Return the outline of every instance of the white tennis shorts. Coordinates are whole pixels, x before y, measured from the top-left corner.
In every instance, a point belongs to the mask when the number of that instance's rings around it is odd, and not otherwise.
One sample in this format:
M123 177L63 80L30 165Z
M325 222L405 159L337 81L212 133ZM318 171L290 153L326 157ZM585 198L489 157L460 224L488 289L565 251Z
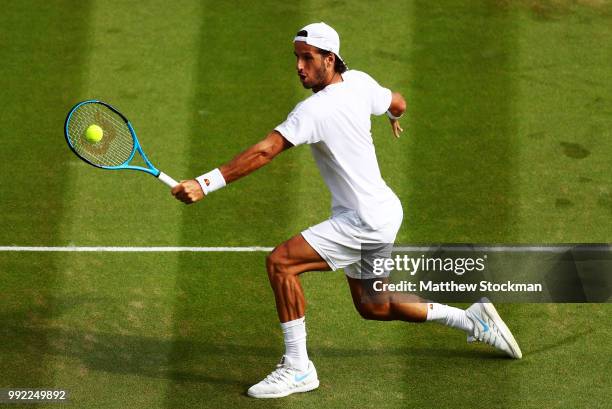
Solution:
M332 270L343 269L346 275L356 279L367 279L381 277L372 273L372 267L368 261L373 256L384 258L390 258L392 246L402 222L403 214L400 201L389 210L389 221L380 228L373 230L362 221L356 211L344 208L334 209L334 213L330 219L304 230L301 234L304 238L328 264ZM368 248L368 256L365 260L369 266L362 266L362 248Z

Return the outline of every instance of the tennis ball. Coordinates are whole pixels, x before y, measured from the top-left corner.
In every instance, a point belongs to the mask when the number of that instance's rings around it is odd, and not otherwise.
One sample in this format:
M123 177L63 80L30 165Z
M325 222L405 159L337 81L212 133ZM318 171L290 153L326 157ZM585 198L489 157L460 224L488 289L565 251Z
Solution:
M93 125L89 126L86 131L86 138L89 142L94 143L96 143L100 141L103 137L103 131L101 127L97 125Z

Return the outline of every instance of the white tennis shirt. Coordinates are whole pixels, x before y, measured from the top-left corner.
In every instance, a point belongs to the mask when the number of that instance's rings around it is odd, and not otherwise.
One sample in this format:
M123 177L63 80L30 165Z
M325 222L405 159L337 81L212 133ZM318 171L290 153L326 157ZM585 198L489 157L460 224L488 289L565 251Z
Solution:
M389 218L397 214L397 207L399 200L381 177L371 133L371 115L380 115L386 112L391 103L391 91L381 86L366 73L354 70L350 70L342 74L343 81L329 85L298 104L283 123L274 128L295 146L302 144L310 144L312 153L322 176L332 195L332 214L345 208L355 210L363 222L374 230L392 221Z

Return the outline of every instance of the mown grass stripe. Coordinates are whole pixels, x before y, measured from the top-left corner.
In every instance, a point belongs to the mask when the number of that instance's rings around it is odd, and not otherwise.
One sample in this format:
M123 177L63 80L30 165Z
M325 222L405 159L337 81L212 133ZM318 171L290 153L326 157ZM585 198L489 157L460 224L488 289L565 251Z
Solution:
M517 149L514 137L517 125L515 110L516 80L510 72L516 61L518 49L516 16L500 2L459 2L450 0L438 2L416 1L413 6L411 68L413 72L411 115L411 137L413 141L406 173L411 175L409 202L405 214L409 235L403 239L412 242L500 243L518 240L515 225ZM489 384L495 396L493 406L501 408L516 407L517 397L511 391L519 389L522 378L508 368L497 372L486 369L469 377L472 384ZM409 357L410 369L405 375L421 396L434 396L437 390L427 377L414 377L414 373L429 373L431 362L421 362L418 357ZM454 396L453 406L468 406L481 398L477 388ZM455 381L455 363L439 362L449 368L433 383ZM430 336L420 340L432 346L444 338ZM513 316L501 314L512 323ZM462 388L461 382L455 382L456 388Z
M411 225L408 241L419 242L505 242L516 239L516 188L517 150L515 137L518 119L514 105L516 101L516 79L511 72L516 63L518 49L516 16L513 11L493 2L469 2L465 4L453 1L435 2L420 1L415 3L412 46L413 91L410 112L412 121L411 136L414 140L410 152L410 165L406 172L412 179L409 207L405 213L406 221Z
M193 178L228 161L238 153L260 140L284 119L295 103L296 83L291 41L297 26L298 6L290 3L256 2L239 1L227 3L205 1L203 7L201 30L198 37L199 49L191 56L196 60L197 72L193 84L192 130L188 154L189 168L186 178ZM243 324L254 319L250 314L218 310L232 304L232 297L224 287L228 285L251 290L239 299L269 299L265 304L248 308L261 321L277 326L265 270L265 257L261 253L249 258L259 261L233 271L227 255L222 262L214 257L195 257L195 253L182 252L176 278L176 301L173 312L174 338L169 358L172 376L169 383L164 404L167 408L179 408L198 403L199 397L205 397L209 406L226 406L228 392L238 395L245 392L245 386L236 381L235 369L245 366L245 361L235 362L236 354L219 364L214 354L188 347L190 342L197 342L205 346L217 342L228 321L223 315L231 312L246 332L257 326ZM182 246L243 246L255 242L279 243L297 232L290 227L300 202L296 200L294 187L300 164L294 163L295 153L291 150L278 156L271 164L211 195L201 202L184 209L181 242ZM206 367L211 382L198 385L196 397L188 381L200 367ZM276 339L269 337L270 347L279 345ZM256 311L263 309L269 313L264 316ZM272 366L276 357L266 362ZM233 362L231 369L224 366ZM268 403L273 407L280 403Z
M44 2L30 1L4 2L0 16L0 101L2 108L0 123L2 142L0 161L3 165L3 171L0 175L0 242L53 245L58 243L66 210L65 199L70 178L66 176L71 154L64 140L62 129L65 114L84 82L83 63L87 60L90 32L91 1L76 2L64 1ZM2 324L0 354L2 373L1 385L5 387L49 387L54 385L54 357L49 354L54 340L52 331L46 324L49 318L62 313L62 302L55 296L62 285L60 258L55 254L44 253L34 261L25 257L11 257L5 253L0 259L0 299L5 301L15 294L21 294L17 303L3 304L0 320ZM30 275L30 271L42 271L37 275Z

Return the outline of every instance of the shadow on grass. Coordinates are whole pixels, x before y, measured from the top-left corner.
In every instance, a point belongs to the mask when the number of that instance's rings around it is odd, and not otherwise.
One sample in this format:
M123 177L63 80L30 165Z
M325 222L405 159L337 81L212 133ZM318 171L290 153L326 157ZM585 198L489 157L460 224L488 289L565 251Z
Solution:
M1 319L4 324L0 333L4 342L0 346L0 355L4 364L11 365L11 357L50 355L78 361L90 370L121 374L129 374L173 381L179 383L195 382L212 384L245 386L254 380L251 371L260 365L245 365L244 362L260 362L262 367L272 366L278 358L278 346L204 342L192 339L167 339L138 335L105 333L23 324L24 311L11 314L2 314ZM315 345L310 351L312 357L319 360L330 359L377 358L408 357L421 360L504 360L504 356L494 350L486 351L475 349L458 350L435 347L370 348L332 347L319 347ZM172 349L175 355L183 355L187 358L183 361L168 362L168 352ZM231 372L231 368L238 368L239 375L230 376L216 375ZM23 371L28 372L31 368L23 367Z
M585 331L571 335L552 343L550 343L539 348L528 352L530 356L537 355L551 350L560 348L568 345L574 343L580 339L593 333L595 331L592 329Z

